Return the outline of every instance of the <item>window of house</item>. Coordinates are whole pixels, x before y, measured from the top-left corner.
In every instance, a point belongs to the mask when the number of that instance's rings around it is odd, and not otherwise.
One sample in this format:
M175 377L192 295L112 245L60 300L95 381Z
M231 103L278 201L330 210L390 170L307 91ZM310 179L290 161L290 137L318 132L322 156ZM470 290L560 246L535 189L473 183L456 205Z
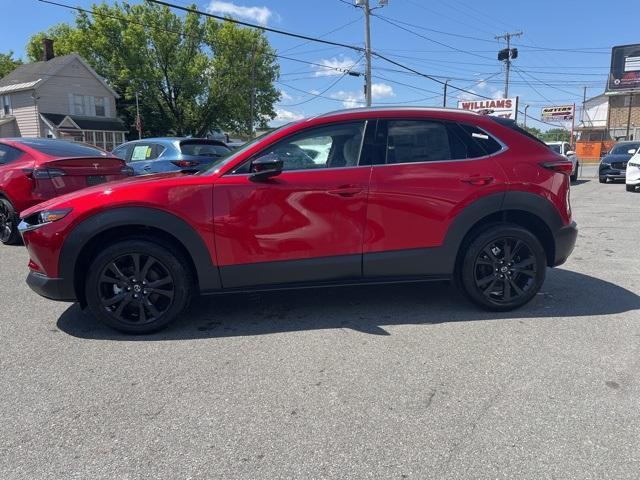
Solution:
M102 148L105 148L105 143L104 132L100 131L95 131L95 145Z
M95 115L103 117L106 116L105 101L105 97L94 97L95 107Z
M105 137L105 149L108 151L112 151L115 146L114 141L114 133L112 132L106 132L104 133Z
M86 113L84 107L84 96L75 94L73 96L73 105L74 109L73 113L77 115L85 115Z
M2 95L4 96L0 96L0 105L2 109L0 112L1 114L2 112L2 116L10 115L11 113L11 107L10 96L8 95Z

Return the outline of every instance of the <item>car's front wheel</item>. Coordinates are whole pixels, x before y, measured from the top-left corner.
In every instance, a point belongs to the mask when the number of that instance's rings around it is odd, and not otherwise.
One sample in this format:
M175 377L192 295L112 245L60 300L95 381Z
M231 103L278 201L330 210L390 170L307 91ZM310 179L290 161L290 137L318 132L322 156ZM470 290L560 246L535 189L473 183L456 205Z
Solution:
M18 216L11 202L4 198L0 198L0 240L3 244L12 245L20 243L20 236L17 228L18 220Z
M607 183L607 178L605 177L599 177L599 183L603 184L606 183Z
M626 184L626 190L629 192L634 192L636 191L636 187L637 186L633 185Z
M191 289L191 277L186 267L187 263L179 254L160 244L143 239L131 239L118 242L106 248L95 257L91 263L86 280L86 296L88 307L94 316L111 327L122 332L142 334L156 331L164 327L178 316L188 305Z
M573 184L573 182L577 182L578 178L579 167L579 163L577 162L574 170L570 176L570 180Z
M529 231L516 225L505 223L493 225L475 236L467 246L459 269L457 283L462 286L463 292L476 304L486 309L496 311L508 311L519 307L530 301L540 289L545 279L546 267L546 256L545 251L539 240Z

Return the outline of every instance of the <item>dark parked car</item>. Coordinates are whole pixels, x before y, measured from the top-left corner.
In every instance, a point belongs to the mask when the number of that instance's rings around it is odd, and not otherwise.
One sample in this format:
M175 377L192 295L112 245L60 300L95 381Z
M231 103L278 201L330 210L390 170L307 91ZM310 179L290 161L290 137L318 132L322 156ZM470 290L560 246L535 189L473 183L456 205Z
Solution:
M18 223L18 216L21 211L51 198L83 188L105 182L124 178L133 174L123 161L96 147L86 144L54 139L26 138L2 138L0 142L0 242L7 244L19 243L20 237L17 229Z
M624 181L626 177L626 173L627 163L640 147L640 142L634 141L623 141L615 144L607 155L601 159L599 167L599 183L605 183L609 180L620 180Z
M94 187L26 210L20 227L31 259L27 283L37 293L56 300L77 301L99 319L117 329L138 334L162 328L183 311L194 294L389 282L451 280L475 303L486 309L504 311L519 307L534 298L544 282L546 269L563 263L573 250L578 230L571 216L569 197L572 164L510 121L459 110L396 107L357 109L330 113L284 126L252 142L198 175L157 175L120 182L107 188ZM302 151L309 146L326 153L312 159Z
M138 140L125 143L114 149L113 154L125 160L133 169L135 175L141 175L174 171L180 171L192 173L207 169L212 163L218 161L232 151L225 143L217 140L190 138L179 138L163 137Z

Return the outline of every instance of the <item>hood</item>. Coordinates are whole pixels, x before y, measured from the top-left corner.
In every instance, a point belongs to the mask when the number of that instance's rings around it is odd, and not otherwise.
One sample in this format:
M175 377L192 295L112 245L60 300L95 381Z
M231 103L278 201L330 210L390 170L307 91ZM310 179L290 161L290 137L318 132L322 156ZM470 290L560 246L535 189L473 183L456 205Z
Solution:
M186 175L181 172L170 172L141 176L134 176L77 190L45 201L20 213L20 217L22 218L47 208L56 208L63 207L67 202L77 200L82 198L99 194L110 195L112 191L121 188L144 184L151 182L178 177L184 176L188 178L193 177L190 175Z
M630 160L633 155L629 154L609 154L604 156L601 160L607 162L607 163L618 162L626 161Z

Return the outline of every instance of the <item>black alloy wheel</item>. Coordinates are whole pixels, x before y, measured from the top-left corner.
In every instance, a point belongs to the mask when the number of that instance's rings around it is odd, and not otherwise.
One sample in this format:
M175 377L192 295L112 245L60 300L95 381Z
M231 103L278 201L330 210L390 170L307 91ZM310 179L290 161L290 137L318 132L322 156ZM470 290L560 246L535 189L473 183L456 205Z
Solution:
M480 234L472 241L467 250L459 274L463 276L459 281L468 297L476 303L487 309L502 311L510 310L525 304L535 296L544 281L546 270L546 256L542 245L532 233L518 226L507 224L499 224L489 228Z
M138 253L133 253L120 256L105 266L101 274L99 282L99 293L102 307L120 322L125 324L142 325L154 322L171 307L175 291L175 287L173 278L166 267L158 260L151 256Z
M3 244L12 245L16 244L20 242L20 236L17 227L18 219L15 210L10 202L4 198L0 198L0 240Z
M95 258L89 269L86 288L87 303L95 316L115 329L129 333L149 333L164 327L185 309L189 301L191 277L185 267L188 263L171 249L146 240L131 239L123 241L109 247Z

